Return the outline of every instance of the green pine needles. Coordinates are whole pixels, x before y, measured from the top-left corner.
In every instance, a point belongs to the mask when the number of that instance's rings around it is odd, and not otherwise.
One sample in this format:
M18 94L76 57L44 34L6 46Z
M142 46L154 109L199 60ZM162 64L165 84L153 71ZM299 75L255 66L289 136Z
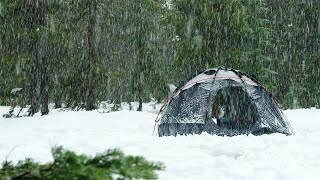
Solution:
M53 162L45 164L39 164L31 159L27 159L23 161L19 161L15 166L12 162L4 161L0 170L0 180L22 179L45 180L59 180L57 179L72 180L104 180L115 179L119 180L132 179L158 179L156 171L164 170L164 165L159 162L150 162L141 156L127 156L121 151L119 149L109 150L94 157L90 157L85 155L78 155L72 151L66 150L59 146L52 149Z

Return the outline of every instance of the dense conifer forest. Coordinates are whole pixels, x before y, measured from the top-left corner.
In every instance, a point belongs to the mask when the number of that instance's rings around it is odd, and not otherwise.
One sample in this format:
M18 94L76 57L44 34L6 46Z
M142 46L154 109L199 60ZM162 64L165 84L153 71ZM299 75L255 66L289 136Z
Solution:
M0 0L0 105L29 106L29 116L41 111L43 115L49 112L48 104L53 103L56 109L62 107L91 110L98 107L100 102L108 100L116 104L135 101L140 103L139 111L143 102L149 102L152 98L160 102L166 100L168 83L177 85L191 75L211 67L226 66L241 70L249 74L275 94L285 108L319 107L320 101L320 1L312 0L138 0Z

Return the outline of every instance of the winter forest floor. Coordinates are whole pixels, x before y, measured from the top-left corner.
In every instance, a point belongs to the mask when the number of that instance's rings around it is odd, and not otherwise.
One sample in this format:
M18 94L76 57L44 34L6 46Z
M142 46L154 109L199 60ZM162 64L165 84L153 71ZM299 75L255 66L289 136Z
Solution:
M291 179L315 179L319 177L320 165L320 109L308 109L288 110L284 111L295 131L295 135L287 136L280 134L276 134L259 136L245 135L233 137L222 137L205 134L189 136L167 137L160 137L152 136L153 124L157 113L147 104L147 109L142 112L124 110L110 113L103 113L96 111L87 112L83 111L73 112L66 112L52 109L48 116L40 116L4 119L0 116L0 163L6 159L16 162L29 156L39 162L47 162L52 160L50 151L52 146L61 145L70 150L91 155L104 151L110 148L119 148L127 154L144 156L149 160L164 162L167 167L165 171L159 173L159 179L167 180L226 179L264 179L269 180L276 179L280 180ZM0 114L6 113L9 107L0 107Z

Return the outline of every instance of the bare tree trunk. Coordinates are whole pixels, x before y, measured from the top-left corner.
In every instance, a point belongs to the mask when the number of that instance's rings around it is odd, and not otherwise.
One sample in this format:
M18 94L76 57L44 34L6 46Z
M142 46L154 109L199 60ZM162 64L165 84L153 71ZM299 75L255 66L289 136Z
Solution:
M144 94L143 91L144 93L143 86L143 81L144 75L143 77L143 72L140 72L138 78L139 76L138 83L138 91L139 105L137 111L142 111L143 98Z
M63 91L60 82L61 84L61 74L63 74L63 72L58 68L54 67L54 77L52 81L53 85L53 94L54 108L57 109L62 107L62 99L65 89ZM55 59L58 61L61 61L61 59L59 58ZM57 52L61 53L60 51ZM59 67L58 65L57 67Z
M63 93L61 87L59 83L60 82L58 77L58 73L56 72L55 71L56 75L55 73L54 88L54 108L60 108L62 107L62 103L61 100L63 95L62 95Z
M138 35L138 64L137 62L138 70L138 75L137 77L139 78L137 82L138 84L138 91L139 105L137 111L142 111L143 102L144 90L144 72L145 56L144 51L145 41L144 36L145 32L145 28L142 21L144 21L141 19L140 21ZM143 3L139 2L138 11L139 14L138 17L142 18L142 4Z
M33 59L32 63L31 72L32 73L30 76L30 84L29 88L30 95L29 93L30 99L30 103L31 105L29 109L29 116L33 116L34 114L38 112L39 108L38 99L38 80L37 82L38 78L38 59L36 58L37 54Z
M56 108L57 109L62 107L61 98L60 93L59 95L57 91L53 92L55 93L54 97L55 95L54 100L54 105L55 103L54 108Z
M49 113L48 102L49 97L48 90L49 86L47 72L48 66L47 57L45 56L46 52L46 41L43 35L42 36L38 45L38 54L39 58L40 78L40 101L41 113L42 115L46 115Z
M32 62L31 65L29 78L29 91L30 105L31 105L28 111L30 113L27 115L32 116L39 111L39 103L38 94L39 96L38 81L39 74L38 72L39 68L38 53L38 40L32 40L31 42L32 46L30 50L33 52ZM28 13L35 14L37 14L37 1L26 1L26 5ZM30 22L28 22L30 25L30 29L35 30L37 26L38 21L36 20L37 18L33 16L30 17Z
M143 102L144 90L144 85L143 87L144 79L144 75L143 70L144 72L143 65L143 60L144 56L143 51L143 47L141 43L140 42L142 40L139 40L139 51L138 64L137 63L139 71L136 73L138 73L137 78L138 78L137 83L138 83L137 87L138 93L139 105L137 111L142 111Z
M28 111L29 111L29 116L32 116L39 111L40 106L39 103L39 61L39 55L38 48L39 42L40 41L36 40L31 44L33 45L32 50L33 48L33 57L30 72L30 82L29 91L30 103L31 105Z
M42 36L38 39L37 37L32 43L32 46L30 50L33 51L33 59L30 71L30 84L29 88L31 106L29 110L29 116L32 116L39 111L40 107L42 115L49 114L48 103L48 86L47 67L48 63L47 62L47 57L45 57L46 49L46 43L44 34L39 34ZM41 26L43 26L45 23L44 7L40 6L38 0L26 1L26 6L29 6L28 11L31 11L31 15L29 25L30 23L30 29L36 34L41 32L37 32Z
M96 108L95 105L96 101L95 86L95 80L96 76L95 74L96 54L96 46L95 48L96 42L96 30L97 8L97 0L89 0L89 12L88 33L88 46L89 50L88 63L88 76L86 96L86 110L92 110Z

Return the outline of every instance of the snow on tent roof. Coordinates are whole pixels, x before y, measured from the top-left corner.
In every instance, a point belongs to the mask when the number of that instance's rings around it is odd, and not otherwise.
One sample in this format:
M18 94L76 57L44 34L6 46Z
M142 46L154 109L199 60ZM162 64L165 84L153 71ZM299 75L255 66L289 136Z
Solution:
M230 79L236 81L240 83L244 83L243 82L249 85L256 86L258 86L258 84L245 75L241 76L241 78L234 72L241 72L238 70L234 70L215 68L210 68L212 69L207 69L207 70L199 74L184 84L180 90L184 90L189 88L198 83L209 82L213 81L215 79Z

